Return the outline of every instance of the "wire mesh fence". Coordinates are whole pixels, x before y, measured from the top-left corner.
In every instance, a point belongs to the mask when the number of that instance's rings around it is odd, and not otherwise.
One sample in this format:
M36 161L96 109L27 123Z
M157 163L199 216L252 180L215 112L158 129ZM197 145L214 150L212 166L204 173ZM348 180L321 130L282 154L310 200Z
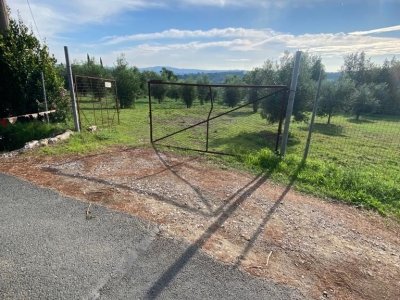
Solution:
M343 113L331 116L317 116L314 123L309 155L308 158L328 164L333 164L344 167L348 170L352 170L356 173L360 173L364 171L373 175L385 176L387 180L392 181L399 177L400 173L400 115L365 114L360 117L350 114ZM304 150L310 123L301 122L291 124L290 145L287 152L302 155Z
M149 95L151 138L152 142L166 146L220 154L237 154L253 148L269 147L275 151L279 140L281 123L283 116L284 103L287 99L287 86L261 86L227 85L192 84L172 82L149 81ZM273 97L277 103L279 118L278 122L267 127L267 121L259 116L258 109L266 99L272 99Z
M109 128L119 123L119 104L117 96L117 90L116 81L112 79L108 79L93 77L75 75L75 85L78 108L79 116L79 121L82 128L94 125L102 127Z

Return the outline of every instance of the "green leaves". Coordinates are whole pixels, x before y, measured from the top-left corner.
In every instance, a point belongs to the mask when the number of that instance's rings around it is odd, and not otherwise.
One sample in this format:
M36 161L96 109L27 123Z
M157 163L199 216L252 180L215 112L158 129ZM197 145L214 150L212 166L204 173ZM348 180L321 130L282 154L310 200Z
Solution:
M48 98L49 109L57 108L58 112L58 120L66 118L66 109L62 79L57 72L55 64L56 62L55 58L49 54L47 46L41 45L39 41L21 21L10 20L10 28L6 35L0 35L0 95L2 95L2 100L0 103L0 117L38 112L38 107L36 101L43 102L43 90L41 80L41 72L44 73L46 89Z

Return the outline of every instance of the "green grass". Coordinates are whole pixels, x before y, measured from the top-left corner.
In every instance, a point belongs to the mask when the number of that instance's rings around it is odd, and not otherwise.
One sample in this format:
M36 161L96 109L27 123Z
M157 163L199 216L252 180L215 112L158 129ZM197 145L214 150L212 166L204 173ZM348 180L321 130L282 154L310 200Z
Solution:
M264 170L272 174L272 178L281 183L287 183L294 178L294 185L298 190L318 196L340 200L366 208L373 209L384 215L393 215L400 219L400 178L399 173L393 172L389 175L378 171L372 166L367 166L354 169L341 166L333 162L310 158L303 165L301 156L294 154L289 154L283 159L279 158L271 150L265 149L245 156L244 162L258 170Z
M294 186L298 190L319 196L332 198L376 210L382 214L393 215L400 219L400 164L399 160L400 148L400 118L371 116L357 121L348 116L334 116L331 124L327 126L325 118L317 118L309 156L306 164L301 163L308 129L306 123L292 123L287 156L283 160L274 155L276 124L268 124L260 117L259 113L253 114L250 108L245 108L210 122L210 133L209 150L227 152L240 155L236 158L224 157L213 158L217 161L237 167L269 172L274 180L283 183L288 183L295 177ZM148 105L146 98L136 102L136 108L122 110L120 114L120 124L109 128L104 128L96 133L85 132L75 135L66 143L41 149L44 154L85 153L101 150L115 145L132 146L149 145ZM157 138L205 119L208 113L209 106L196 105L188 110L181 102L171 101L161 104L153 103L154 137ZM205 124L161 141L160 143L183 147L205 149L205 136L206 128ZM212 117L229 109L221 105L216 105Z
M26 142L51 137L63 132L68 126L65 124L58 124L51 123L49 124L38 121L35 121L27 123L20 123L10 124L5 128L0 126L0 151L8 151L18 149L24 146Z

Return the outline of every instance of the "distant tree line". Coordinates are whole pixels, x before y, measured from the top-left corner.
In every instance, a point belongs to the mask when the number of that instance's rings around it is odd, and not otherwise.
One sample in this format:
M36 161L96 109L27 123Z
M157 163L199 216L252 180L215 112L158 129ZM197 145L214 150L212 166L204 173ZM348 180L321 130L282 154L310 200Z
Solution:
M321 99L319 107L319 115L326 115L328 125L333 115L340 113L351 114L355 116L357 120L363 115L369 114L400 115L400 62L395 58L389 60L385 60L383 64L379 65L372 63L370 59L366 57L365 52L351 54L345 57L340 76L338 80L334 81L324 81L321 93Z
M234 85L246 84L257 85L290 85L294 56L286 52L279 61L267 60L264 65L245 73L215 73L211 77L206 74L196 74L192 76L179 77L165 67L158 73L151 71L140 71L137 67L129 65L124 55L118 57L113 67L104 67L102 61L89 56L85 61L73 63L72 67L74 75L116 79L118 96L122 108L133 107L137 98L148 96L148 80L196 83L201 86L188 86L152 84L151 96L160 104L167 98L183 102L188 109L197 101L201 106L212 100L233 108L240 103L251 102L254 114L258 112L269 122L277 122L281 115L283 95L276 95L257 101L266 96L267 91L262 89L240 88L215 88L210 90L206 85L215 82L214 76L224 76L217 79L224 83ZM316 90L319 73L321 68L323 80L318 114L327 117L327 123L331 122L334 114L352 114L357 119L366 114L388 114L400 115L400 62L395 58L386 61L381 65L374 64L363 52L347 55L337 80L328 80L319 56L303 53L293 112L294 120L305 120L311 110ZM56 119L61 120L65 118L68 110L67 81L65 66L56 64L55 58L49 54L47 47L41 44L21 21L11 20L9 33L0 36L0 94L2 98L0 102L0 117L35 112L39 109L43 98L43 91L41 81L41 72L44 73L49 105L51 109L55 108L59 112ZM95 81L87 80L85 93L96 93L95 97L102 98L105 92L104 87L97 87Z
M322 68L322 83L321 94L318 109L318 114L327 117L327 124L331 123L332 117L336 114L347 114L354 115L357 120L363 115L373 114L400 115L400 62L395 58L386 61L381 65L375 64L362 52L345 56L343 65L337 80L328 80L323 66L319 57L307 54L302 57L300 73L293 114L296 120L302 120L307 116L306 112L311 111L312 103L315 97L316 87L320 68ZM293 61L293 56L286 53L278 62L266 61L261 68L256 68L245 75L243 80L247 84L289 84ZM277 121L280 100L279 97L272 97L260 102L262 116L272 123ZM257 99L263 91L251 91L248 99ZM258 109L258 102L253 105L254 112Z
M336 114L353 114L358 120L362 115L371 114L400 114L400 90L399 86L400 62L395 58L385 61L382 66L374 64L361 52L345 56L341 71L336 80L328 80L320 57L306 53L302 56L300 72L293 113L294 119L298 121L305 120L311 110L317 87L320 69L322 69L322 86L318 114L327 117L327 123L331 123L332 117ZM77 63L73 64L73 72L77 74L98 77L107 77L117 79L118 95L122 108L133 106L137 98L147 96L147 80L159 80L171 82L182 82L202 84L208 85L212 82L207 74L196 74L192 76L177 76L170 70L164 68L158 73L151 71L140 72L138 68L129 66L124 56L122 55L117 59L114 68L104 68L100 62L96 63L94 58L88 57L86 62ZM249 101L255 113L260 111L262 117L269 122L277 122L281 115L283 96L279 95L265 98L261 101L256 100L264 97L268 91L261 89L239 88L227 88L223 89L212 89L213 99L230 107ZM228 84L275 85L290 85L294 56L286 52L279 61L267 60L263 66L239 75L226 74L222 83ZM209 101L211 97L209 88L204 86L187 86L152 84L152 97L161 104L166 98L183 101L189 109L197 99L201 105Z

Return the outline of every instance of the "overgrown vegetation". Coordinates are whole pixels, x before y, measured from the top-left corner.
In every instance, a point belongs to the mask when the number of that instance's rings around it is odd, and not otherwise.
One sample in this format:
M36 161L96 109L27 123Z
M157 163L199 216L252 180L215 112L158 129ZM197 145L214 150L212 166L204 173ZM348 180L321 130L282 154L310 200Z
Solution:
M56 121L63 121L66 117L68 102L61 77L57 71L55 58L49 54L47 46L41 44L38 40L21 21L16 21L11 18L9 30L4 35L0 33L0 93L1 97L0 106L0 117L5 117L37 112L43 103L43 90L41 78L41 72L44 75L49 109L56 109L57 111L53 118Z
M61 133L67 129L67 125L64 123L54 124L50 124L44 123L40 121L32 121L25 123L16 123L12 125L5 127L0 127L0 151L9 151L21 148L28 142L34 140L39 140L45 138L54 136Z

